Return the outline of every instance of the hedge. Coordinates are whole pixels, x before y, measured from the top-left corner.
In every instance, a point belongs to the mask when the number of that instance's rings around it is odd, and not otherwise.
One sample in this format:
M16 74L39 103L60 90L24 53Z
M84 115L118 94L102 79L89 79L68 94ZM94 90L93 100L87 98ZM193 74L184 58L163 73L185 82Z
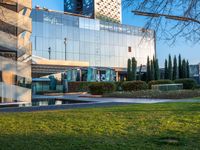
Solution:
M122 85L123 92L124 91L133 91L146 90L148 88L148 84L147 86L146 82L142 81L126 81L128 82L124 82Z
M87 92L90 90L88 88L91 83L92 82L68 82L68 92Z
M173 81L176 83L182 83L183 85L183 89L195 89L196 85L197 87L197 83L194 79L186 78L184 79L178 79Z
M152 87L152 85L165 84L171 84L175 83L171 80L153 80L148 83L149 89L153 88Z
M114 92L115 90L115 84L111 82L93 82L95 83L91 83L89 86L89 90L92 95L101 95L105 93L107 93Z
M122 91L122 84L125 82L123 81L117 81L119 82L114 82L116 87L116 91Z

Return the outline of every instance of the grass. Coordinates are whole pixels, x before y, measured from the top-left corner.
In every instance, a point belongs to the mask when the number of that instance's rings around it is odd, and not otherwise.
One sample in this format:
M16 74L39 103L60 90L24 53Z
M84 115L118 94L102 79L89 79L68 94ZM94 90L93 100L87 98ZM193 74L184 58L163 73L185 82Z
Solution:
M127 98L144 98L165 99L185 99L197 97L200 97L200 90L198 89L194 89L196 90L176 90L168 91L150 90L144 90L138 91L126 92L122 91L120 92L116 92L104 94L104 97L110 97Z
M24 150L69 150L131 150L135 149L142 150L167 150L200 149L200 103L166 103L164 104L142 104L123 106L102 108L80 109L61 111L52 111L23 113L0 113L0 149L3 150L17 150L15 149Z

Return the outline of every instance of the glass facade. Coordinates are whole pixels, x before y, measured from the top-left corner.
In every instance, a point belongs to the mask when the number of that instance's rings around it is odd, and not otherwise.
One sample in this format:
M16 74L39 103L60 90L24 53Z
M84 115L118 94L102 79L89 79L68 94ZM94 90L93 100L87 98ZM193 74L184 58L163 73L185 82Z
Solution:
M64 11L67 12L78 14L86 15L87 16L92 16L90 17L94 16L94 0L64 0Z
M155 55L155 46L154 31L149 30L147 31L141 28L98 20L74 16L55 12L51 12L40 10L33 10L31 15L33 24L33 29L31 38L33 47L32 54L38 56L43 57L48 59L50 58L56 60L65 60L65 56L66 55L66 60L73 61L84 61L89 62L90 66L107 67L122 68L126 68L127 64L127 59L132 57L136 57L139 66L141 64L146 64L147 55L151 58ZM66 42L63 41L66 37Z

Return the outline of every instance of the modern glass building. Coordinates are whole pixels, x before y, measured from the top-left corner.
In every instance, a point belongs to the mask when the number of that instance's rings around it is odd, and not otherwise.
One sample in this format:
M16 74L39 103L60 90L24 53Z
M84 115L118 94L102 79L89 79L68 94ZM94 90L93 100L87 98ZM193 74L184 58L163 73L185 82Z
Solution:
M121 0L64 0L64 11L67 12L71 13L84 15L95 19L99 19L104 20L121 23Z
M80 14L93 17L94 15L94 0L64 0L64 11L67 12L78 14Z
M51 12L43 10L39 10L33 9L31 14L33 25L33 30L31 38L33 45L33 55L53 60L58 60L75 61L88 62L90 66L99 67L106 67L118 69L126 69L127 65L127 59L132 57L136 57L139 66L140 64L146 65L147 55L152 59L155 54L155 34L153 30L146 30L142 28L126 25L109 22L77 16L69 15L61 13L55 12Z

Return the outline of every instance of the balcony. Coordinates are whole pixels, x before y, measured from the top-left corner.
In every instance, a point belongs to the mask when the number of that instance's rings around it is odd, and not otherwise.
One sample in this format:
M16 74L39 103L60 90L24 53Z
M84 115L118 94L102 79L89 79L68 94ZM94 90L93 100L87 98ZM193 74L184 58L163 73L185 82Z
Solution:
M17 37L8 33L1 31L0 32L0 44L1 46L11 50L13 51L17 51L18 57L20 57L25 54L31 55L31 44L29 40L30 36L30 33L27 33L24 37L20 36Z
M30 9L32 8L32 0L0 0L0 3L11 4L9 5L17 4L21 6L22 8L22 6Z
M0 10L4 13L0 13L0 20L8 24L12 25L21 29L21 31L27 31L32 32L32 22L31 18L30 18L27 16L22 15L13 11L8 9L1 6L0 5Z

